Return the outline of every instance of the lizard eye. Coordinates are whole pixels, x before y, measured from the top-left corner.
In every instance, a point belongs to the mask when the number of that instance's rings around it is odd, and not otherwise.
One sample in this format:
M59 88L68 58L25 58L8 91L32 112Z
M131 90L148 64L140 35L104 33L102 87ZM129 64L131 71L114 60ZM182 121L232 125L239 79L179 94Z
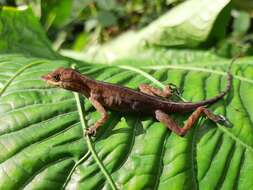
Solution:
M53 80L56 82L60 81L60 75L58 74L53 76Z

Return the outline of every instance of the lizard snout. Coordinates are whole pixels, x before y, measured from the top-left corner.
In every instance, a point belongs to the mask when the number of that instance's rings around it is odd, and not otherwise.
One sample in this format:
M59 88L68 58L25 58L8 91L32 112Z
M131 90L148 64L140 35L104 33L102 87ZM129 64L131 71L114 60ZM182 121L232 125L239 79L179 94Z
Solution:
M48 75L44 75L40 77L44 80L49 80L49 76Z

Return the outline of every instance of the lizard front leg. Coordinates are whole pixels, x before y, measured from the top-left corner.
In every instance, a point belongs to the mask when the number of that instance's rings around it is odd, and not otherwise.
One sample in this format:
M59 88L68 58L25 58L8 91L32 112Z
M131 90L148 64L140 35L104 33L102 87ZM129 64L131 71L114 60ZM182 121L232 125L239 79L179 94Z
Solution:
M93 126L87 129L87 134L91 135L95 135L98 128L104 124L108 119L108 115L105 109L101 103L97 100L95 95L93 94L91 94L91 97L89 99L92 104L95 108L101 115L101 118L98 120L96 122Z
M214 114L210 111L207 109L203 107L198 107L190 116L185 123L184 127L182 128L180 128L176 122L167 114L160 110L156 110L155 113L156 119L162 123L168 128L172 131L181 136L184 136L187 132L189 129L193 127L195 123L203 113L211 120L215 122L216 123L224 120L223 118L219 116Z
M172 90L171 86L167 85L168 86L165 86L164 90L160 90L160 89L154 87L147 84L140 84L139 87L140 91L147 94L154 96L156 96L156 95L161 97L168 98L173 94L173 90Z

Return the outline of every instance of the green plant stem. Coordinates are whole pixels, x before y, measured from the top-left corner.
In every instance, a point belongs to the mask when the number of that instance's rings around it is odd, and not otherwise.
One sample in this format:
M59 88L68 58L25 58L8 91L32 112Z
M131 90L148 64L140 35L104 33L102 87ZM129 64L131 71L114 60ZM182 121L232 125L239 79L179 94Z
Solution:
M83 110L81 105L80 98L80 97L78 93L74 92L74 94L76 101L79 115L80 119L81 125L84 131L84 136L85 136L88 148L97 164L108 181L111 186L113 190L117 190L117 189L116 185L111 176L108 172L101 160L99 158L96 152L93 144L92 141L91 137L89 135L85 135L86 130L88 127L86 120L84 118L84 108Z
M158 86L164 89L165 87L165 85L161 83L161 82L156 79L151 75L140 69L125 65L119 65L121 66L116 66L123 69L124 69L133 71L142 75L146 78L148 79ZM180 96L176 94L175 95L176 97L185 102L187 102L187 100Z
M62 189L66 189L65 188L69 181L77 166L79 166L83 161L87 159L90 154L90 151L88 151L83 157L76 162L74 166L71 170L68 176L67 177L65 182L62 188Z
M26 65L17 71L14 75L14 76L11 77L3 87L0 91L0 96L1 96L12 82L12 81L24 71L29 68L39 64L46 63L45 61L35 61L31 63Z

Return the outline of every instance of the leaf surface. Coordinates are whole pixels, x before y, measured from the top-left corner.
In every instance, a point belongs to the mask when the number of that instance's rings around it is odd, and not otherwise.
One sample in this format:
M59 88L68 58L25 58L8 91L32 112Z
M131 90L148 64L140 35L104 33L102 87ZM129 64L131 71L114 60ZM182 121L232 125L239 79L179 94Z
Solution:
M192 187L203 189L211 189L223 187L237 187L241 189L252 186L251 175L253 154L252 141L253 137L252 124L252 99L251 94L253 82L252 76L253 68L250 60L243 60L237 62L233 69L234 76L233 89L229 96L211 107L214 112L225 115L235 126L230 129L216 125L205 119L201 120L185 138L179 137L167 130L163 125L148 117L133 116L111 112L109 120L100 131L96 140L96 150L114 179L121 189L165 189L170 185L172 189L182 189L188 187ZM0 187L4 189L14 189L21 187L33 189L38 186L42 189L50 188L54 184L55 189L60 189L66 179L68 174L76 161L88 151L82 136L82 131L72 93L64 90L46 86L40 76L60 66L68 67L70 62L62 60L41 60L42 64L36 65L25 70L17 76L4 91L0 99L0 145L2 150L0 155L1 165L1 178ZM152 83L151 79L165 84L172 82L184 89L183 97L192 101L197 101L214 96L225 87L225 72L228 61L223 61L219 63L207 62L203 68L201 64L140 66L136 67L121 65L93 65L86 64L78 65L78 70L96 79L136 88L141 83ZM105 179L93 159L90 157L76 169L67 187L67 188L88 189L100 189L106 184ZM6 83L5 72L15 76L15 71L34 61L34 58L26 58L22 56L1 54L0 59L1 71L0 80L3 87ZM89 111L87 117L90 125L98 118L97 114L86 100L86 107ZM181 123L188 117L175 115L175 119ZM137 60L135 65L139 64Z
M136 57L120 60L110 65L75 62L52 53L50 49L32 50L33 44L26 50L12 46L8 51L2 51L0 55L0 181L0 189L61 189L66 182L67 178L75 164L88 150L80 123L73 92L48 86L41 80L41 76L59 67L70 67L74 62L79 71L95 79L118 84L137 89L139 83L148 83L161 87L169 83L174 83L184 90L183 97L188 100L194 102L212 97L216 95L226 87L226 69L230 61L219 58L209 53L183 50L174 54L170 51L153 49ZM233 67L234 80L233 87L228 96L210 107L215 113L225 115L233 124L232 129L216 125L204 118L200 120L186 137L182 138L172 133L152 118L110 112L110 119L99 131L95 140L95 148L98 154L120 189L192 189L250 189L253 185L253 124L253 103L252 99L253 87L253 72L252 57L237 60ZM66 189L110 189L104 177L93 158L90 156L75 169L68 182ZM88 101L84 101L87 112L87 118L89 126L100 117ZM182 125L187 118L188 114L182 116L174 113L173 117ZM2 45L10 41L6 38L1 41ZM9 10L5 10L1 15L8 14ZM29 35L24 37L24 41L30 39ZM38 39L38 45L45 43Z

